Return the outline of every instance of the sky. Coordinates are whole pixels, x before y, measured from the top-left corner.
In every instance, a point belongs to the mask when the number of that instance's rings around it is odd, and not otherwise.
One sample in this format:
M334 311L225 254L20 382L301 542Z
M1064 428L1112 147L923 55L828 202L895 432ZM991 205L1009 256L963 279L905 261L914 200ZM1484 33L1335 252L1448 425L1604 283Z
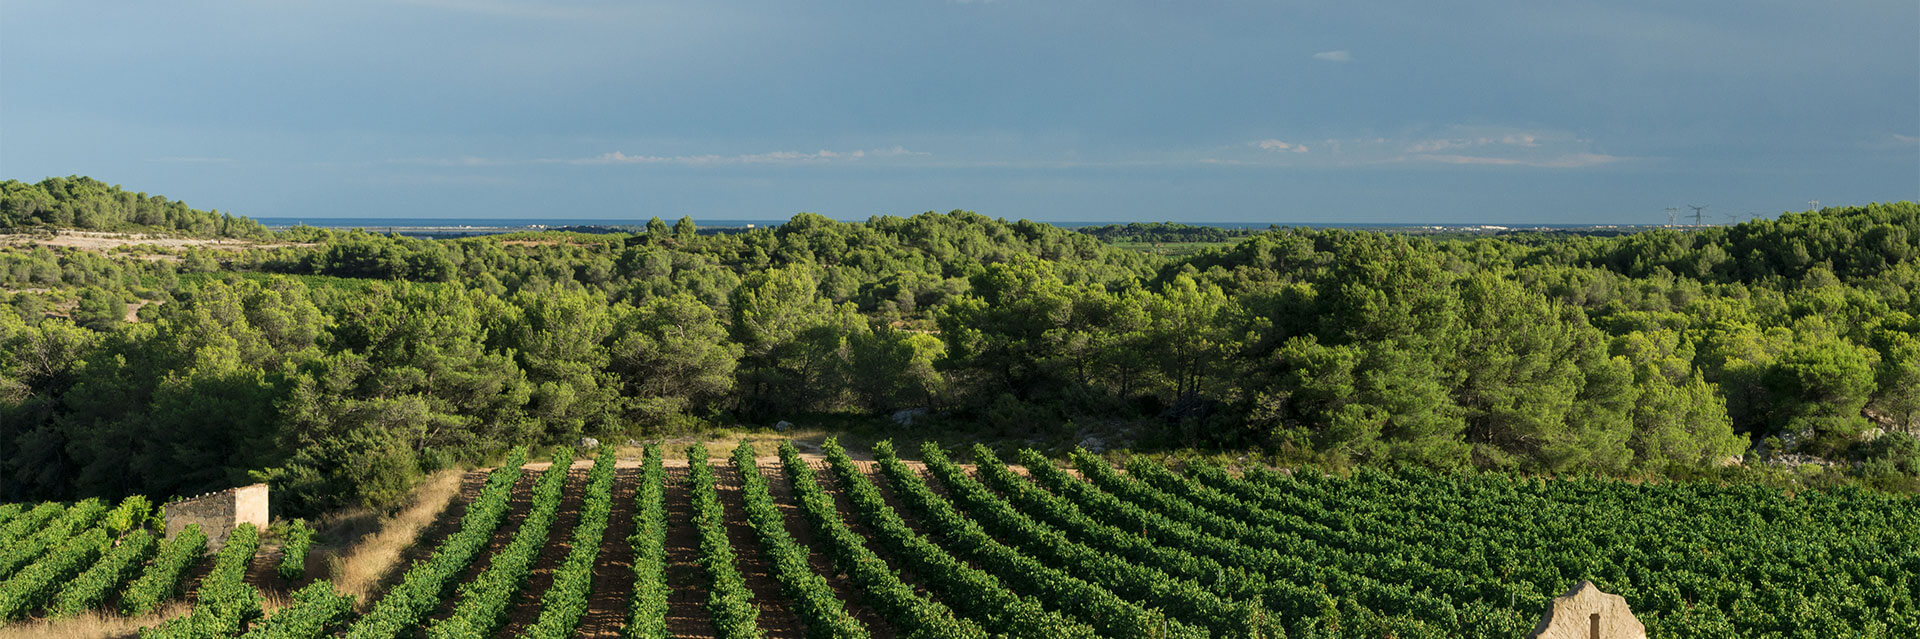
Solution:
M1705 206L1712 222L1843 204L1920 199L1920 4L1913 1L1567 1L941 0L701 1L593 0L114 2L0 0L0 180L85 175L196 206L264 217L335 217L781 219L806 210L845 220L958 209L1051 222L1130 221L1325 223L1665 223L1667 207Z

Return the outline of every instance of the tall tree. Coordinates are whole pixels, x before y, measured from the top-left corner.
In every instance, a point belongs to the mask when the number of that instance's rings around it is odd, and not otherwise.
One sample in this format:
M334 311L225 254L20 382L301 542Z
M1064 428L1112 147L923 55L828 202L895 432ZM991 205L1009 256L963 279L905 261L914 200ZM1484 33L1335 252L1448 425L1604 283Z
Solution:
M735 372L743 352L742 347L728 339L727 330L718 313L695 298L685 293L649 299L638 307L623 310L615 326L610 351L610 366L623 383L623 395L631 399L630 410L637 422L657 427L671 425L676 418L686 415L709 416L724 404L735 385Z

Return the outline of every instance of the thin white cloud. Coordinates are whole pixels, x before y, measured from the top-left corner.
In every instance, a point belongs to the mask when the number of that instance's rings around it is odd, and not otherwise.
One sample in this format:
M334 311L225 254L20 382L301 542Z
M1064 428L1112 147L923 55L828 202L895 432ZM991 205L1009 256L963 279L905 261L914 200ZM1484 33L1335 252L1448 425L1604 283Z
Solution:
M1565 155L1540 158L1525 158L1448 154L1416 154L1405 157L1408 161L1466 165L1516 166L1544 168L1578 168L1613 163L1624 159L1613 155L1590 153L1573 153Z
M1594 142L1569 131L1489 125L1456 125L1410 131L1404 135L1328 138L1308 141L1316 152L1308 153L1308 144L1301 141L1287 141L1274 138L1250 140L1238 146L1192 151L1186 162L1210 165L1288 167L1349 167L1431 165L1576 169L1625 162L1633 158L1611 155L1595 147Z
M489 175L432 175L390 174L367 177L364 181L372 184L410 186L501 186L519 183L517 179L509 176Z
M1536 136L1532 134L1515 134L1504 136L1500 142L1504 144L1528 147L1534 147L1538 146L1538 140Z
M622 7L617 3L609 4L550 2L515 0L402 0L401 4L413 5L418 7L515 19L575 20L605 20L633 14L632 7Z
M1499 145L1535 148L1540 146L1540 136L1534 133L1520 132L1494 136L1483 136L1467 138L1447 138L1420 140L1408 147L1407 151L1411 153L1426 153L1454 149L1461 149Z
M1304 153L1309 151L1309 147L1299 144L1292 144L1276 139L1265 139L1250 143L1258 148L1265 151L1281 152Z
M1050 158L1041 156L1001 157L916 151L899 144L888 148L802 151L784 150L734 154L648 154L615 150L589 156L507 159L470 156L387 160L391 163L453 168L478 168L525 165L707 167L868 165L908 166L926 169L977 168L1040 170L1067 170L1142 167L1217 166L1311 168L1435 165L1576 169L1630 161L1635 158L1612 155L1595 148L1591 141L1565 131L1479 125L1460 125L1422 130L1409 135L1302 139L1256 138L1228 146L1149 150L1090 158L1070 152Z
M1891 141L1900 145L1920 145L1920 137L1897 134L1890 134Z
M1312 55L1312 59L1327 62L1344 63L1352 61L1352 57L1349 51L1345 50L1334 50L1330 51L1319 52Z
M606 165L639 164L701 166L763 164L817 164L853 161L875 158L891 158L930 155L925 152L911 151L899 145L885 149L841 151L821 150L811 152L781 151L733 155L704 154L671 156L638 154L630 155L618 150L587 158L544 159L539 162L579 165Z

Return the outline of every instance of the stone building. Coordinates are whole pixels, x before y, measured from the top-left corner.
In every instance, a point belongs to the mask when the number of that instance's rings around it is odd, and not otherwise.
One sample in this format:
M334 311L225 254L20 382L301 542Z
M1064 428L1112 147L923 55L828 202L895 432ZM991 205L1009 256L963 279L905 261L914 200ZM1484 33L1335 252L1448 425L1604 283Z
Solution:
M251 523L263 531L269 526L268 489L267 484L256 484L206 494L165 504L166 536L171 537L177 534L189 524L197 523L207 535L209 550L218 549L232 530L242 523Z
M1552 601L1528 639L1647 639L1645 628L1631 612L1623 596L1603 593L1589 581L1582 581L1571 590Z

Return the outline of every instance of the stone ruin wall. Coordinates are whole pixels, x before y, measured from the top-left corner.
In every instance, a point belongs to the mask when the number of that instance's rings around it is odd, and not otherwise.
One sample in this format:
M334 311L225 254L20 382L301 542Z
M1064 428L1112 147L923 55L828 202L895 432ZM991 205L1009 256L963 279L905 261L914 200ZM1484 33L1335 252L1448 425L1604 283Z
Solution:
M1528 639L1647 639L1645 628L1632 613L1623 597L1602 592L1590 581L1582 581L1564 594L1552 600Z
M197 496L165 504L166 536L173 537L188 525L197 523L208 536L208 548L212 550L221 547L229 533L241 523L251 523L264 531L269 524L268 489L267 484L256 484Z

